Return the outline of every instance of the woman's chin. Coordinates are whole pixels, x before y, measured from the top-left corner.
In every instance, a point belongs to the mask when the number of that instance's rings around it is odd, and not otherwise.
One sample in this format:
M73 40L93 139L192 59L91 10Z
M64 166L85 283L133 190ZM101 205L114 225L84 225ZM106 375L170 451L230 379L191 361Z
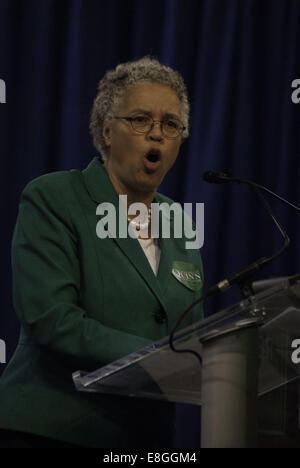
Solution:
M142 191L156 191L158 187L161 183L163 179L163 178L162 174L157 172L158 171L152 172L148 172L144 171L139 181L139 189Z

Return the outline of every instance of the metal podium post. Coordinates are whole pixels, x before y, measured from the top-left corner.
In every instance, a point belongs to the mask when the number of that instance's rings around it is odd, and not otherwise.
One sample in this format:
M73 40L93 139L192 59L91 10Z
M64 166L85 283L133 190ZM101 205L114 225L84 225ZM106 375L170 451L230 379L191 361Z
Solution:
M222 332L211 333L201 339L203 346L202 399L201 432L201 448L232 448L256 447L257 423L258 360L258 319L238 322L235 327Z

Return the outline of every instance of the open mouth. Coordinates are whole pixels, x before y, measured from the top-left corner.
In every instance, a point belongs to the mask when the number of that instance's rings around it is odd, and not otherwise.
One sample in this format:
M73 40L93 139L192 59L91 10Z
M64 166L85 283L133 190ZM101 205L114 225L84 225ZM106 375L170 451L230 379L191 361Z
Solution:
M154 163L155 163L161 159L161 154L160 150L156 149L151 149L147 152L146 157L146 158L149 162Z
M145 155L144 163L146 171L149 173L153 173L157 170L161 163L161 151L158 149L150 149Z

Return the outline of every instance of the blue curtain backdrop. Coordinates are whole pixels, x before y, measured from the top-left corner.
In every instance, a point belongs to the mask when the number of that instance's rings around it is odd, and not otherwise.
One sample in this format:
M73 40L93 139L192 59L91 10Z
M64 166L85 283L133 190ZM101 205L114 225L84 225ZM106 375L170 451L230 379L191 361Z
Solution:
M118 63L150 54L181 72L189 89L191 104L191 123L190 138L184 143L178 161L163 183L160 191L180 202L205 202L205 242L202 252L204 263L206 288L253 261L276 251L282 243L280 235L248 188L238 185L211 185L202 181L203 172L210 169L221 170L262 183L298 205L300 201L299 177L300 173L299 119L300 109L291 99L291 82L300 76L300 1L293 0L0 0L0 78L6 82L6 104L0 104L1 204L1 293L0 338L6 341L7 361L12 354L18 338L18 323L13 310L11 288L10 246L21 191L30 180L47 172L75 168L84 168L95 154L88 129L90 110L99 79ZM295 274L300 271L299 215L295 211L272 201L276 214L291 238L291 246L285 254L264 271L261 277ZM199 437L198 410L180 406L178 446L195 446ZM207 302L206 313L210 314L240 298L238 289ZM0 364L1 374L6 364Z

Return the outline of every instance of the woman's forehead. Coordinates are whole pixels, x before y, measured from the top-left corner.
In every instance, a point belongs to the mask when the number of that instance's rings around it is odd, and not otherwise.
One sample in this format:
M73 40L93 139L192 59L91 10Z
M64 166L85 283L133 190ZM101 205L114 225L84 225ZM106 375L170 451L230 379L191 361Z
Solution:
M168 86L163 84L150 82L141 82L127 89L120 100L118 108L121 110L131 112L137 110L139 111L144 110L148 112L159 112L180 115L181 104L174 90Z

